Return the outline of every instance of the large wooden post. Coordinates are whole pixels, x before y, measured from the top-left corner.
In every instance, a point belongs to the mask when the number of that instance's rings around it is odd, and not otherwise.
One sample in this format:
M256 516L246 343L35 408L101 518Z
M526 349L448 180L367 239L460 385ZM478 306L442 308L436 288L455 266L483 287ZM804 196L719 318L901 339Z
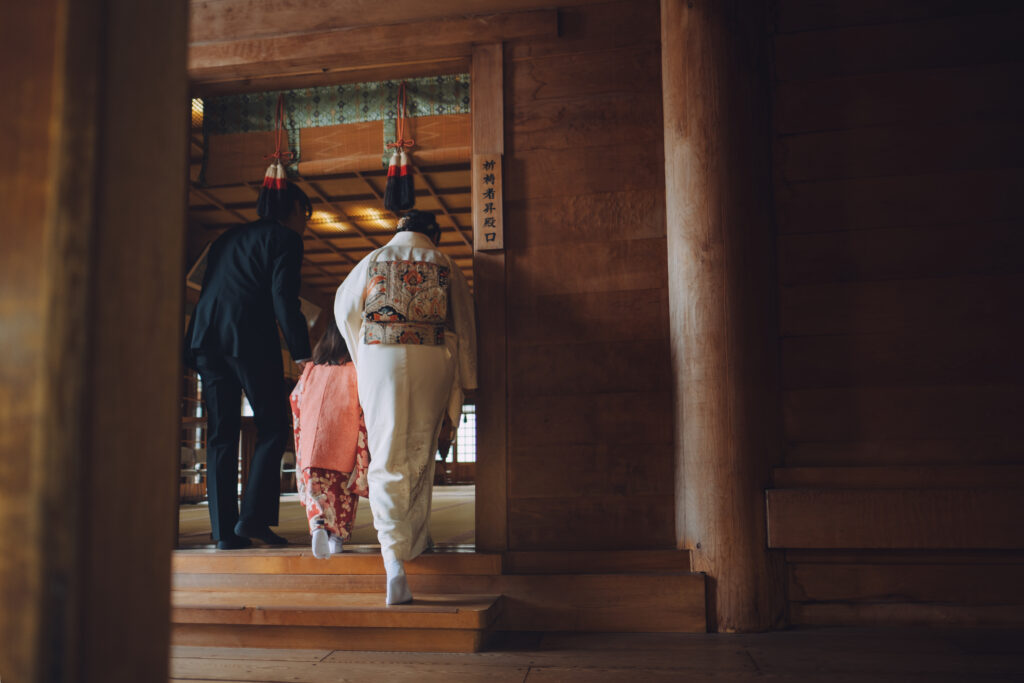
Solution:
M3 681L119 683L168 680L170 557L177 468L178 403L188 95L186 77L187 6L183 3L128 0L37 0L12 5L0 27L6 99L0 118L6 141L0 175L5 201L0 240L0 503L0 677Z
M707 572L709 628L721 631L763 630L779 623L784 603L778 562L766 549L764 490L780 452L777 384L778 342L771 181L765 7L734 0L661 0L662 46L670 316L675 377L677 477L677 536L680 547L691 549L694 570Z
M481 240L474 234L474 282L477 316L479 366L477 400L476 525L476 548L482 551L499 552L508 549L507 471L508 467L507 438L506 268L504 251L481 251ZM490 43L473 47L471 79L474 154L502 154L504 150L504 112L503 47L501 43ZM478 178L474 176L472 190L475 194L483 191Z

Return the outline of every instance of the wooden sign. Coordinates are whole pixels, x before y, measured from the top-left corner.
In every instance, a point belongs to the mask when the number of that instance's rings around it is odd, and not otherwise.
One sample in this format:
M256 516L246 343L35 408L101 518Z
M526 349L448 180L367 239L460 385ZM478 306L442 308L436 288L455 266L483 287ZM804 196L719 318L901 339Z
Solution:
M474 248L478 251L503 250L502 174L501 154L474 154L472 166L473 217L474 233Z

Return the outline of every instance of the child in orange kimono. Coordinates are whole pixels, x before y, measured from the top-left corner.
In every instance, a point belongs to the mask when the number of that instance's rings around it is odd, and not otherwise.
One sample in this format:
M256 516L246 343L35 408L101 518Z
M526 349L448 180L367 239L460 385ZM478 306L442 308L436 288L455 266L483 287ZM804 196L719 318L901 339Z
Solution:
M299 498L306 508L310 526L313 556L324 560L342 551L344 541L350 537L360 495L367 497L367 472L369 461L366 428L359 402L355 367L351 362L346 345L333 320L314 350L312 362L307 364L290 398L292 408Z

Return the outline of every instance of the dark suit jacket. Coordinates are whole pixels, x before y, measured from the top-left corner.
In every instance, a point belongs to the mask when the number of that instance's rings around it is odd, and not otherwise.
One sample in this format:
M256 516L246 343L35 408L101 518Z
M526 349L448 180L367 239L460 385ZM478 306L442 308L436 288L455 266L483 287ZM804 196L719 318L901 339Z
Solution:
M186 333L185 346L187 358L203 352L247 359L260 359L275 355L280 358L280 347L275 318L279 324L292 357L297 360L310 358L311 354L306 320L301 312L299 298L301 261L303 256L302 239L297 233L271 219L233 227L218 238L210 247L202 291Z

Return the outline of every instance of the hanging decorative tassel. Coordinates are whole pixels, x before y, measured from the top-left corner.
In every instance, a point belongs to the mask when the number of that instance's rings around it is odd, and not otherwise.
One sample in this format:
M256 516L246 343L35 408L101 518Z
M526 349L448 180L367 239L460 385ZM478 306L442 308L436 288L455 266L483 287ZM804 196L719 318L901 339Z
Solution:
M416 143L413 139L405 137L408 123L406 96L406 86L404 82L399 85L396 126L396 141L386 146L394 151L389 162L384 198L385 208L395 213L411 209L415 204L415 192L408 152Z
M283 124L284 106L283 95L279 95L277 106L275 129L275 151L263 158L272 160L266 171L257 202L257 211L259 216L265 218L278 218L287 214L291 207L287 205L287 197L286 192L287 176L283 161L290 161L293 157L292 152L282 152L282 146L285 136Z

